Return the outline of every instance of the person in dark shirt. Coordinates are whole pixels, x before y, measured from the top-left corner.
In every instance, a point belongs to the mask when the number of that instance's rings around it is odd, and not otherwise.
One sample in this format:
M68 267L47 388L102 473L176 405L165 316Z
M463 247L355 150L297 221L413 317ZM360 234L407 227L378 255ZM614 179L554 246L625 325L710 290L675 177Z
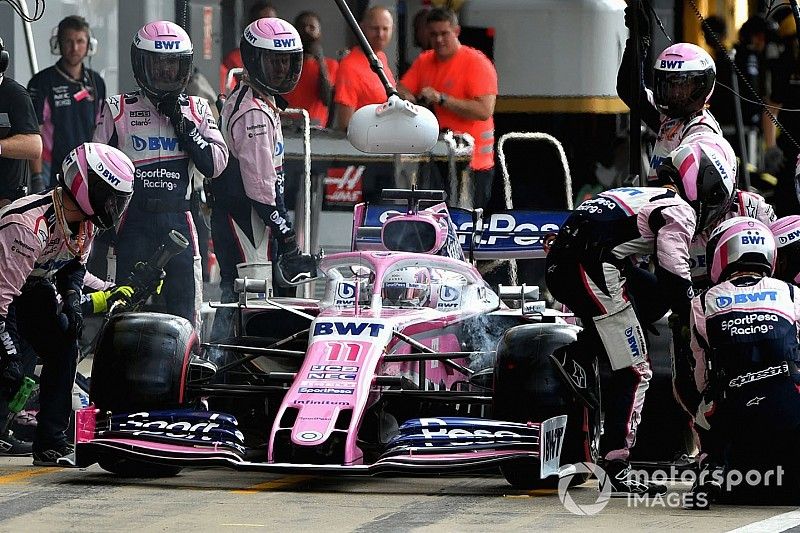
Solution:
M25 88L12 79L3 75L9 64L9 56L0 37L0 207L24 196L27 177L27 165L25 160L41 157L42 144L36 117L30 97Z
M83 17L72 15L61 20L51 43L51 52L61 56L55 65L41 71L32 77L28 85L42 134L43 148L42 157L32 161L32 188L36 191L42 190L54 184L60 164L52 165L53 161L60 162L76 147L91 140L101 104L106 95L105 83L100 75L83 64L86 57L95 53L96 41L92 38L89 26Z

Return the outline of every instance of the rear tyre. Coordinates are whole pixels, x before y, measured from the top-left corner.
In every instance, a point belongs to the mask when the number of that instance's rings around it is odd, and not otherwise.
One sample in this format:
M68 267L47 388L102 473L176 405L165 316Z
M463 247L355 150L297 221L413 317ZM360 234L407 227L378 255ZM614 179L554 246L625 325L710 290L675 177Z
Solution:
M146 410L165 409L180 407L185 403L185 386L190 357L197 351L198 339L191 324L185 318L159 313L125 313L112 317L100 334L93 362L90 392L90 399L97 408L115 413L129 413Z
M567 424L561 451L561 466L585 461L596 462L598 455L598 442L600 431L600 411L588 409L563 382L548 356L558 348L576 340L577 327L558 324L531 324L511 328L504 334L499 343L494 372L494 402L493 415L496 419L517 422L541 422L557 415L567 415ZM539 461L518 461L501 467L502 474L513 487L520 489L551 488L557 486L558 478L552 476L541 480ZM588 474L573 476L571 484L576 485L588 480Z

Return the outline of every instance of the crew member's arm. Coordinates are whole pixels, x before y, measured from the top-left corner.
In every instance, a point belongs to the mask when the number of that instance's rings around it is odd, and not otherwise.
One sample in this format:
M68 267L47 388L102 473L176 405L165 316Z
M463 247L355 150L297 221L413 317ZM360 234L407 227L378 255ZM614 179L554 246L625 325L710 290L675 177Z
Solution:
M496 94L488 94L466 99L457 98L450 96L445 93L437 91L431 87L424 87L420 93L421 99L437 104L441 108L446 109L466 119L482 121L487 120L493 115L496 101Z
M27 91L20 87L11 94L12 101L9 110L10 129L8 135L0 141L0 156L11 159L31 160L41 157L42 145L39 127L32 101Z
M690 303L693 294L691 280L689 247L695 230L696 218L694 211L687 203L679 199L672 198L653 201L640 212L637 220L640 233L646 240L653 239L654 245L655 272L662 296L668 301L673 312L678 314L682 321L688 324Z
M357 71L348 67L349 63L343 60L340 66L337 76L337 81L334 93L335 109L334 128L343 131L347 130L350 121L355 111L361 89L360 81L357 77Z
M188 153L197 170L205 176L211 178L217 177L226 167L229 155L227 146L212 114L209 103L203 98L181 96L172 107L163 108L159 104L159 111L169 117L174 128L182 149Z
M634 42L631 38L627 39L622 61L618 70L616 88L619 98L629 107L633 107L635 94L631 91L632 80L637 70L634 64ZM660 113L654 104L652 91L645 86L644 79L640 78L638 85L639 91L640 116L642 121L654 131L658 132L660 125ZM640 60L642 64L642 74L649 66L644 62L652 40L652 31L646 14L640 13L639 27L642 34L640 38ZM630 27L631 8L625 8L625 20L626 26Z
M276 205L276 198L281 192L277 190L279 176L273 158L275 152L274 139L274 125L267 114L257 109L252 109L239 116L230 126L231 141L237 148L240 171L245 192L253 208L263 221L272 229L274 237L278 239L281 246L294 240L294 233Z
M115 121L121 113L118 97L114 96L105 100L101 107L100 114L95 129L92 141L107 144L114 147L119 147L118 137L115 126Z
M326 107L329 107L333 98L333 91L334 79L329 71L321 46L315 51L314 57L319 65L318 98L324 103Z
M708 385L707 367L706 360L707 355L706 349L709 345L707 338L705 318L701 300L705 295L699 295L692 300L690 318L690 330L691 334L690 347L692 352L694 363L694 382L698 393L702 394L706 389Z

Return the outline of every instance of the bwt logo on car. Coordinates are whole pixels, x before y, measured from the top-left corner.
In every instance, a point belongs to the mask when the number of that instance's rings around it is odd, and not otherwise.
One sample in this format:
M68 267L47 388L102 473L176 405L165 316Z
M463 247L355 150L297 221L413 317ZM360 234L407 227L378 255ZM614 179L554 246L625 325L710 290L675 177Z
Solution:
M421 418L420 421L422 437L432 442L424 442L425 446L432 447L436 441L440 441L444 438L450 440L449 444L459 446L479 443L484 442L491 442L496 438L521 438L519 434L506 430L493 431L484 429L474 429L470 430L459 428L448 429L446 421L436 418ZM461 438L464 442L457 442Z
M561 445L561 440L563 439L564 429L563 427L557 427L551 430L550 430L545 433L543 450L544 456L542 460L547 461L554 459L558 456Z
M732 296L718 296L716 299L716 303L719 308L726 308L734 303L739 304L754 303L766 301L776 301L777 297L777 291L762 291L755 293L750 293L736 294Z
M673 69L677 69L681 68L685 62L684 60L660 60L660 68Z
M367 329L370 337L377 337L385 327L385 324L373 323L354 323L332 322L316 322L314 329L313 336L330 335L334 334L358 336L362 336Z

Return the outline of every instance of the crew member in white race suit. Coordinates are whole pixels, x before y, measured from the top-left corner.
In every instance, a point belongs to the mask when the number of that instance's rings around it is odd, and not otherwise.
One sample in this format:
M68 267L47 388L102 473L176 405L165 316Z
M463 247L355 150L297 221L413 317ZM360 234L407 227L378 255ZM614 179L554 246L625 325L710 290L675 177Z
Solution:
M652 90L644 85L643 79L639 84L640 119L657 134L647 176L647 184L653 184L657 179L657 169L672 151L685 141L686 136L699 132L712 132L721 136L722 132L719 124L707 108L707 104L714 89L716 73L715 63L709 54L699 46L689 43L676 43L666 48L656 59L654 67L654 86ZM652 38L649 20L640 10L638 15L640 19L639 27L642 34L639 43L633 43L632 39L628 38L617 78L617 93L626 105L633 108L635 95L630 91L634 74L633 56L634 44L640 45L640 58L646 58ZM625 25L630 28L633 8L625 7Z
M236 276L236 264L245 261L262 261L277 256L276 282L285 287L296 285L317 276L317 261L315 256L300 254L295 232L288 221L284 200L284 143L279 112L286 107L286 101L281 96L296 87L302 69L303 51L299 34L291 24L279 18L261 18L250 24L244 31L240 47L246 72L242 79L225 102L221 114L222 129L232 155L230 164L218 181L213 184L214 211L212 217L212 233L221 273L221 287L224 298L233 299L233 281ZM276 255L270 249L273 238L277 243Z
M189 36L179 25L167 21L150 22L138 31L131 46L131 56L134 74L140 90L107 98L93 139L119 148L129 156L136 166L135 195L128 212L118 226L114 246L116 265L109 265L109 276L113 275L120 284L128 278L136 263L147 260L174 228L189 239L191 246L173 258L166 267L163 293L168 312L189 319L197 328L202 297L202 275L196 230L190 211L192 175L194 168L209 179L218 176L227 165L228 151L206 99L186 95L184 91L192 72L193 49Z
M798 467L797 448L800 443L800 380L798 342L798 322L800 318L800 289L772 277L776 261L776 244L770 229L760 221L744 217L726 220L714 230L708 244L709 263L708 272L714 286L693 300L691 318L692 348L695 359L694 377L697 390L703 397L697 413L697 424L707 429L722 447L703 464L709 469L723 467L744 473L752 469L777 472L777 464L784 470L782 482L773 481L768 488L755 486L755 491L737 489L738 494L779 504L777 492L797 502ZM705 480L706 490L714 477L707 475Z

